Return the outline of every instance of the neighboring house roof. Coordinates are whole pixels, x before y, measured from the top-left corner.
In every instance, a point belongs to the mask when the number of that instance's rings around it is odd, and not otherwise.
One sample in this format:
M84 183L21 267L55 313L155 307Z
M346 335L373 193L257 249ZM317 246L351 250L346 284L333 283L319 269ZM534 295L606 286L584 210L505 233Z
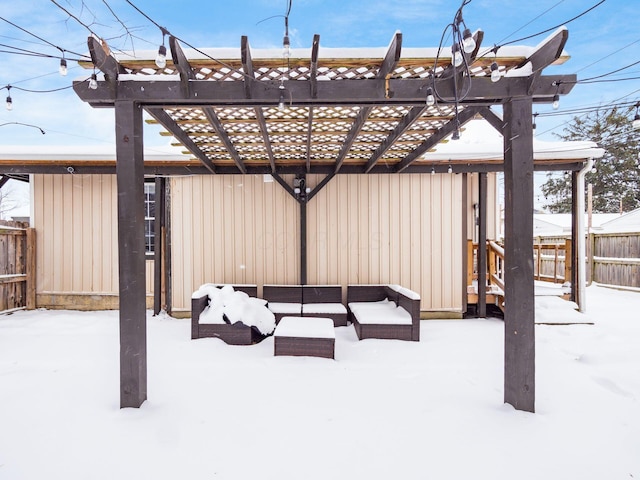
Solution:
M592 214L592 231L597 233L608 232L615 233L613 232L633 231L631 225L636 225L637 231L640 231L640 209L625 215L615 214L606 214L596 213ZM566 236L571 234L572 214L553 214L545 213L543 214L534 214L534 236L544 236L548 237L559 236ZM588 216L585 212L585 229L588 224ZM635 216L630 216L628 220L622 220L623 218L635 212ZM622 225L628 225L631 230L624 230Z
M640 232L640 208L637 209L622 215L617 215L617 217L604 223L601 225L602 229L605 233L617 233L636 232Z
M446 161L447 159L464 160L503 161L503 136L487 122L482 120L472 120L464 126L459 140L441 143L423 156L424 159ZM601 158L605 151L592 141L544 141L533 138L534 161L553 160L578 160L590 158Z

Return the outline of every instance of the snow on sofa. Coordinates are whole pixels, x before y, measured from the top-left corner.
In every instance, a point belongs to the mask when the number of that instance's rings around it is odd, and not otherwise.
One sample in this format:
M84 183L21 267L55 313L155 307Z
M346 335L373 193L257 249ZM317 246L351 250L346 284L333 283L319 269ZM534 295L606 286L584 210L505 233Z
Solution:
M192 296L191 339L214 337L222 339L225 343L233 345L249 345L260 341L272 333L275 328L275 316L266 306L266 300L257 298L257 285L226 285L204 284Z
M358 338L362 340L366 338L393 339L419 341L420 335L420 295L406 288L394 285L348 285L347 292L347 300L350 319L354 325Z
M342 286L336 285L263 285L263 298L268 301L268 308L275 314L277 324L282 317L289 316L323 317L330 318L334 321L334 326L346 326L348 315L347 309L342 302Z

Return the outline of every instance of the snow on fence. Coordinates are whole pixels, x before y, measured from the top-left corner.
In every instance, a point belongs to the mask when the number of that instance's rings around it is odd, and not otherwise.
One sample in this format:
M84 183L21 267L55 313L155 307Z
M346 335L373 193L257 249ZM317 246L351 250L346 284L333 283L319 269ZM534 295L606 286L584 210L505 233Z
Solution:
M5 312L23 308L35 309L35 230L17 222L8 222L2 221L0 225L0 312Z

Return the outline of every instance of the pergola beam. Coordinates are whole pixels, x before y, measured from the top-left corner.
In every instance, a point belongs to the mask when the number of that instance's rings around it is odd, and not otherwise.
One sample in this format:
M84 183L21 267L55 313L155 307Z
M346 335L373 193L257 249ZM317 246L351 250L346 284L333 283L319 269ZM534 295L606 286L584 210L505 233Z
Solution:
M309 75L310 89L310 95L312 98L316 98L318 89L317 82L318 58L319 58L319 46L320 36L316 34L313 39L312 45L310 67Z
M241 38L241 59L245 76L243 81L245 89L245 98L251 98L251 85L255 80L255 76L248 37L243 35ZM274 155L272 146L264 115L260 107L255 107L254 110L259 127L267 153L272 172L275 172L276 168Z
M399 162L394 170L398 173L402 172L426 152L437 145L441 141L449 135L452 134L455 130L469 121L477 114L477 108L471 107L467 107L454 118L442 127L425 141L417 147L400 162Z
M234 161L238 169L241 173L246 174L246 168L244 163L232 142L231 141L213 108L204 106L203 111L210 123L212 127L219 137L225 146L231 157Z
M391 91L389 87L389 77L396 67L401 55L402 41L402 33L396 32L390 44L384 59L377 73L377 78L385 80L385 98L389 98ZM335 173L338 173L348 153L370 114L373 109L373 106L362 107L342 145L341 149L336 160Z
M115 99L138 101L146 105L193 107L210 106L228 107L231 103L236 107L267 106L277 106L280 98L279 81L262 81L250 82L250 98L246 97L245 82L195 80L190 82L191 97L183 98L180 81L124 80L117 83L117 95L100 82L97 90L88 89L85 81L74 81L74 89L80 98L96 107L113 107ZM296 106L356 106L399 105L425 105L425 80L413 78L392 78L388 79L346 79L338 81L317 82L317 96L311 96L312 83L308 80L288 81L287 90L291 103ZM571 91L577 79L576 75L540 76L532 85L528 77L506 77L495 83L487 77L474 77L464 104L489 106L503 103L505 98L531 97L535 103L551 103L555 94L564 95ZM454 92L450 81L437 79L436 83L439 94L445 98L453 98ZM386 97L387 92L393 92L392 96Z
M182 89L182 93L185 98L190 97L190 82L196 78L195 74L178 41L172 34L169 38L170 51L171 51L173 63L179 72Z
M115 161L111 164L84 166L80 163L53 164L49 165L42 164L38 165L26 164L0 165L0 174L9 175L19 175L38 174L69 175L69 166L77 174L115 174ZM438 162L414 164L403 170L401 174L422 174L431 173L433 168L434 173L447 173L449 165L452 165L456 173L503 172L504 168L502 162L463 162L452 160L451 163ZM169 162L162 165L145 165L144 172L146 176L165 175L179 176L202 175L211 174L210 170L202 166L189 166L173 165ZM275 174L280 175L312 174L327 175L334 173L333 165L313 166L309 173L305 166L283 165L277 167ZM572 161L568 163L558 163L550 164L545 162L534 165L534 171L577 171L584 167L584 161ZM247 174L254 175L272 174L271 168L266 166L247 166ZM341 169L340 174L362 174L363 167L359 165L346 165ZM234 166L221 166L216 169L216 174L239 174L238 168ZM385 174L394 173L392 168L382 165L377 165L368 174Z
M394 129L372 155L365 166L364 173L369 173L383 155L411 126L426 111L428 107L413 107L398 123Z
M107 43L102 43L96 38L91 35L88 39L88 47L93 65L103 73L108 84L111 87L112 91L115 89L118 75L126 73L126 71L116 60L110 53L106 44Z
M180 127L162 108L156 107L150 107L145 110L152 116L195 156L199 159L206 169L211 173L216 173L216 168L211 160Z

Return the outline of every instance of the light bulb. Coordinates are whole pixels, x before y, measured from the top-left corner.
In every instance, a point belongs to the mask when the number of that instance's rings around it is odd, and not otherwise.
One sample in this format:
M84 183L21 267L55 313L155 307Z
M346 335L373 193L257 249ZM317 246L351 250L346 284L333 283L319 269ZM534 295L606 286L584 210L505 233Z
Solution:
M632 126L633 130L640 130L640 114L636 113L634 119L632 123Z
M11 96L7 96L6 101L6 109L10 111L13 109L13 105Z
M452 167L450 164L447 171L450 175L453 171Z
M452 47L452 64L456 67L460 67L462 64L464 59L459 46L456 42Z
M453 132L452 136L452 140L459 140L460 138L460 133L458 129L457 129Z
M278 107L278 110L285 110L285 104L284 93L282 92L281 91L280 95Z
M552 108L557 110L559 107L559 96L557 93L556 95L554 95L553 99Z
M155 62L158 68L163 69L166 67L166 53L167 53L165 45L161 45L158 50L158 53Z
M435 103L435 98L433 94L433 90L430 86L427 90L426 103L427 106L433 106Z
M469 53L473 52L476 47L476 42L473 37L469 29L467 28L466 28L463 33L463 48L464 52Z
M283 39L283 54L284 58L290 58L290 40L288 35L285 35Z
M432 166L431 175L435 175L436 174L434 166L433 168Z
M67 63L66 59L64 58L63 57L60 61L59 71L60 75L65 76L66 76L68 72Z
M495 83L496 82L497 82L501 79L501 75L500 73L498 64L495 62L493 62L490 67L491 73L491 81Z
M89 83L89 89L96 90L98 87L97 77L96 73L93 73L90 78Z

